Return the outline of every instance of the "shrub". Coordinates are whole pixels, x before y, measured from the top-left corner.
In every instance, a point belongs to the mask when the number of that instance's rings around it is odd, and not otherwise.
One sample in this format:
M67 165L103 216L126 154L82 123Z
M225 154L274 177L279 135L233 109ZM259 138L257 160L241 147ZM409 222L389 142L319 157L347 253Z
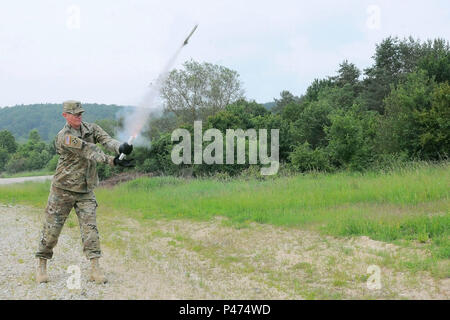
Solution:
M6 165L5 168L8 173L15 173L26 170L26 159L17 154L14 154L9 160Z
M47 162L46 169L50 171L54 171L56 169L58 161L59 161L59 155L55 155Z
M4 148L0 146L0 172L4 170L10 156L6 148Z
M109 164L101 163L97 163L97 171L99 179L100 180L104 180L112 176L115 171Z
M319 148L312 150L308 142L305 143L298 145L290 155L289 157L293 167L302 172L316 170L331 171L333 168L330 162L330 157L326 150L321 148Z

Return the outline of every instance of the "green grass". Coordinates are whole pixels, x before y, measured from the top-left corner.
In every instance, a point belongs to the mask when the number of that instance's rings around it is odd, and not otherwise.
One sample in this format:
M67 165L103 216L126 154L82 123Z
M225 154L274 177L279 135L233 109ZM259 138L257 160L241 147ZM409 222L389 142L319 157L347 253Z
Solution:
M171 219L184 218L199 220L206 220L218 215L228 217L230 222L238 226L250 222L266 223L281 226L309 228L333 235L344 236L365 235L377 240L390 241L401 239L417 242L429 247L435 258L442 259L450 259L449 225L450 226L449 202L450 179L450 163L445 163L440 165L419 165L398 170L388 173L358 173L310 174L262 180L247 180L235 179L228 181L221 181L210 179L187 180L170 177L142 178L122 184L112 189L97 189L96 193L100 214L125 215L139 220L146 219L167 218ZM0 203L21 203L45 208L50 182L4 186L0 187Z
M45 208L47 201L50 189L50 181L43 182L28 182L6 185L0 185L0 202L14 205L17 204L22 204L29 205L37 207Z
M416 240L425 243L433 241L441 248L434 250L441 258L449 258L449 235L450 217L449 213L450 165L445 164L438 166L429 165L383 174L376 173L358 174L340 173L336 174L302 175L262 181L256 180L234 180L226 182L214 180L185 180L174 178L142 178L119 186L112 190L98 190L97 194L100 202L109 208L130 213L138 219L167 218L187 218L205 220L217 215L228 217L232 222L238 224L251 221L282 226L309 227L320 230L328 234L344 236L365 235L377 240L392 241L398 239Z

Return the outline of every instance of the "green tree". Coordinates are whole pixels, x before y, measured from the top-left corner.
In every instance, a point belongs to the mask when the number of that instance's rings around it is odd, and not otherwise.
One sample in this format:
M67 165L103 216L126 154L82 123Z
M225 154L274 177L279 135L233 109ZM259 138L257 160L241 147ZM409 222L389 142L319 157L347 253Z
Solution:
M435 76L437 81L447 81L450 68L449 63L449 49L448 42L440 39L423 43L410 37L402 40L396 37L388 37L376 46L376 51L374 57L374 65L364 70L366 77L363 82L364 86L363 95L364 101L368 109L377 111L384 115L384 107L383 100L389 95L392 86L395 86L406 79L409 73L416 71L419 68L426 70L429 77Z
M11 156L6 165L5 168L8 173L15 173L27 170L25 163L26 159L20 155L16 153Z
M213 115L239 99L243 98L243 89L237 72L222 66L208 63L199 63L192 60L183 64L184 70L173 70L168 77L161 90L161 94L165 104L165 110L172 112L176 115L180 123L193 123L194 120L206 120L208 116Z
M450 150L450 86L449 82L444 82L437 85L431 94L431 109L414 109L414 115L417 119L417 123L419 128L418 142L420 146L421 152L426 159L436 159L440 160L448 158Z
M222 111L212 116L208 117L206 127L211 128L215 128L221 130L224 134L226 131L226 129L235 129L239 128L244 129L250 128L252 124L251 119L258 116L263 116L271 114L263 105L259 104L254 101L249 102L243 99L240 99L234 103L229 105Z
M273 113L281 113L286 106L292 104L298 103L300 102L300 98L295 96L291 93L290 92L285 90L280 93L280 95L281 99L274 99L275 103L276 103L272 110Z
M297 142L296 144L304 144L306 141L312 149L316 149L318 147L323 147L327 145L325 127L329 126L330 124L329 114L333 111L333 107L327 99L320 99L306 105L305 108L296 121L292 123L290 130L293 140Z
M255 116L250 119L251 123L248 128L262 129L266 129L268 134L268 143L270 143L270 137L271 131L269 130L275 129L279 129L279 154L280 162L286 161L296 142L293 137L290 130L290 123L277 114L267 114L263 116Z
M434 81L429 79L425 71L421 70L411 73L397 88L394 88L384 102L386 113L379 136L384 144L384 150L388 153L406 151L410 157L429 158L434 158L433 154L425 151L429 149L425 143L434 140L426 138L431 134L427 125L430 120L433 124L437 119L431 119L436 113L431 112L433 92L435 85ZM444 95L439 99L439 93L434 94L436 107L440 110L441 103L445 105L444 109L448 107L449 98Z
M439 83L447 81L450 81L450 47L449 42L443 39L436 39L432 42L430 39L424 46L425 56L418 62L418 67L426 71L429 78L434 78L435 81Z
M16 152L17 148L17 144L14 137L7 129L0 131L0 147L5 149L9 154L12 154Z
M347 168L354 170L362 170L368 168L375 159L374 140L377 130L378 119L376 113L366 112L360 112L359 106L355 105L351 110L346 111L340 110L330 115L331 125L325 129L327 136L328 143L327 150L335 166Z
M152 143L150 150L146 149L140 150L141 156L137 155L135 158L143 160L138 163L138 168L146 172L157 172L165 174L177 174L184 165L176 165L172 162L171 157L171 152L174 144L171 140L171 133L167 133L162 135Z
M286 105L283 109L281 113L282 118L289 122L293 122L297 121L306 108L310 102L305 99L303 99L299 102L293 102Z
M338 76L334 78L335 81L338 86L342 87L347 84L352 86L353 87L357 87L359 84L359 78L361 74L361 71L352 63L350 63L346 60L340 64L338 72Z
M56 169L58 161L59 161L59 155L55 154L47 163L46 165L46 169L50 171L54 171Z
M319 98L319 94L325 89L333 86L334 84L332 79L328 78L329 79L315 79L312 84L308 87L306 91L305 98L308 101L317 101Z
M16 152L11 156L6 165L5 168L8 172L13 173L28 170L35 170L43 168L49 161L52 157L53 153L51 147L41 140L40 136L37 130L31 130L29 134L29 139L25 144L20 144Z
M3 171L4 171L6 163L7 163L9 158L10 158L10 154L9 154L7 149L3 147L0 146L0 172Z
M302 172L317 170L322 171L329 171L334 170L330 162L330 157L326 150L322 148L317 148L313 150L307 141L302 144L297 145L289 156L289 160L290 160L294 168Z
M41 138L37 130L35 129L34 129L29 132L29 141L31 141L31 142L36 144L37 143L41 141Z
M47 163L49 159L42 158L40 153L34 150L30 152L28 156L25 160L25 165L27 170L35 170L40 169Z

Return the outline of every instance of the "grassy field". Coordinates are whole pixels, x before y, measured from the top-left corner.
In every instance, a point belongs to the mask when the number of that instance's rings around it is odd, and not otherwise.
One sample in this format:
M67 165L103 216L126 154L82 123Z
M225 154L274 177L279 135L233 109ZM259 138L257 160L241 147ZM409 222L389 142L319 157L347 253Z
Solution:
M420 164L386 173L363 173L310 174L261 180L253 179L234 179L227 181L208 179L189 180L170 177L141 178L108 189L99 187L96 191L100 215L129 217L142 222L154 219L192 219L198 221L207 221L216 216L227 216L226 223L238 228L246 228L253 222L318 231L323 234L342 237L363 235L371 238L404 246L419 245L430 252L429 258L405 262L403 267L412 270L425 270L432 271L437 262L450 260L449 228L450 224L450 164L446 163L439 165ZM0 187L0 203L25 204L45 208L51 182L41 183L27 183ZM450 277L449 271L441 269L434 273L441 277Z

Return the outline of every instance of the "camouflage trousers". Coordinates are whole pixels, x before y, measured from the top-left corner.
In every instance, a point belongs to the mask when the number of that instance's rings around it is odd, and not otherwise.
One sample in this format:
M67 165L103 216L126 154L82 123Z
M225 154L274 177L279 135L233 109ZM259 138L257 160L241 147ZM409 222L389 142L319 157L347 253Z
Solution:
M38 258L51 259L53 255L53 249L56 245L63 226L73 207L74 208L78 218L83 246L83 251L88 259L97 258L101 256L99 237L96 221L96 209L98 205L94 194L92 191L88 193L79 193L65 190L52 186L50 192L47 205L45 212L45 217L38 250L35 255Z

